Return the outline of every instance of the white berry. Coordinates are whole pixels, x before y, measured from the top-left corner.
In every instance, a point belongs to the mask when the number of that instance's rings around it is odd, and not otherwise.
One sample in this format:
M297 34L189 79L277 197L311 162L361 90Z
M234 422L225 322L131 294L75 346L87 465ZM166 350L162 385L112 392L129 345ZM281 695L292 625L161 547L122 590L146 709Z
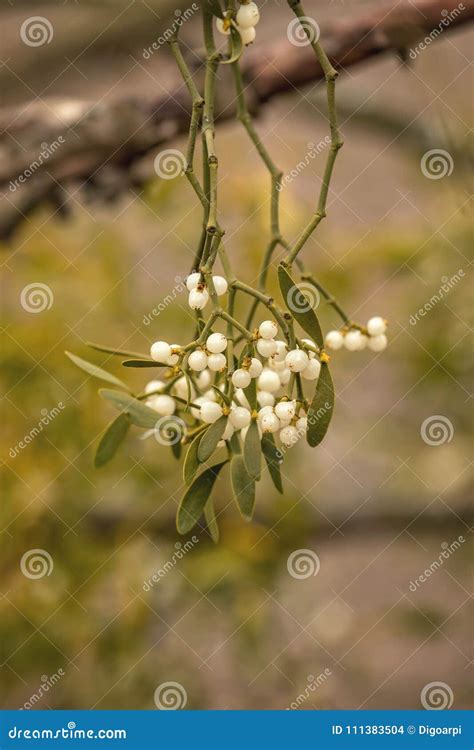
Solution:
M231 412L229 418L231 423L235 429L240 429L244 428L250 424L251 418L251 414L249 410L241 406L242 407L235 407Z
M197 378L197 385L201 391L205 390L211 383L211 376L210 371L206 369L201 372ZM207 356L206 358L206 365L207 363Z
M222 437L223 442L224 441L229 440L232 436L235 430L235 428L230 419L228 421Z
M292 445L297 441L299 436L297 429L293 426L286 426L280 431L279 436L281 441L286 447L290 447Z
M239 32L243 43L246 47L250 44L255 40L256 34L255 28L251 27L247 28L243 28L239 27Z
M195 419L199 419L201 417L200 408L206 401L207 399L203 396L201 396L194 399L193 398L193 402L197 408L193 407L192 406L190 410L192 415Z
M191 309L195 309L199 310L205 307L209 299L209 295L206 289L199 291L197 289L193 289L190 293L188 299L188 303Z
M347 350L351 351L355 351L360 350L362 344L361 340L362 336L361 332L358 330L351 330L345 335L344 340L344 345Z
M307 418L308 417L304 416L299 418L296 422L296 428L299 434L304 433L306 433L307 429Z
M243 369L237 369L232 375L232 381L233 385L237 388L245 388L249 385L251 381L251 377L248 371Z
M259 9L255 2L251 2L240 5L236 15L236 21L239 27L243 29L248 29L254 27L259 22L260 16Z
M287 368L284 369L278 373L280 380L281 385L284 386L288 384L291 377L291 371Z
M222 406L219 404L211 401L207 401L201 405L200 413L201 419L206 423L211 424L217 421L222 415Z
M174 385L174 391L179 398L187 399L189 394L188 393L188 382L184 376L183 376L177 380ZM191 383L190 385L191 397L192 398L194 394L194 390Z
M278 418L282 420L291 420L295 416L296 406L295 401L282 401L275 405L275 413Z
M252 358L250 366L248 368L248 372L251 378L259 377L263 369L263 366L260 360L256 358Z
M378 336L385 333L387 328L387 324L385 320L379 316L374 317L370 318L367 324L367 329L370 336Z
M153 360L162 363L166 364L168 359L172 354L170 345L166 342L162 341L158 341L153 343L150 349L150 355Z
M226 27L224 19L218 18L216 20L216 27L217 29L221 34L228 35L230 34L230 27Z
M207 366L211 371L215 372L219 372L224 370L226 366L227 362L225 355L221 353L216 353L214 354L210 354L207 359Z
M326 347L333 350L337 350L341 349L344 344L344 336L340 331L336 330L330 330L326 335L325 339L325 343Z
M277 432L280 428L280 421L276 415L276 414L269 412L263 415L259 421L259 423L263 433L273 433Z
M257 340L256 345L257 350L260 355L267 358L273 356L277 350L277 346L276 342L272 339L267 339L261 338Z
M299 349L295 349L288 353L285 359L286 364L290 371L296 373L301 372L308 366L309 358L305 351Z
M195 350L189 355L188 360L188 364L190 368L195 371L200 372L206 369L207 365L207 356L205 352L201 350Z
M165 388L165 383L159 380L150 380L146 385L144 390L146 394L154 393L154 392L163 390L164 386Z
M308 365L301 373L302 377L307 380L316 380L319 376L321 368L321 362L316 358L311 358Z
M261 323L258 330L260 337L264 339L274 339L278 332L278 328L275 322L270 320L266 320Z
M275 398L271 392L261 390L257 394L257 401L260 407L266 407L268 406L273 407L275 402Z
M196 288L199 283L201 278L201 274L198 272L192 272L186 279L186 286L188 291L190 292Z
M228 284L225 278L221 276L213 276L213 282L214 286L217 296L221 296L225 294L228 288Z
M206 343L206 347L208 351L212 354L216 354L221 353L226 350L227 344L227 340L226 336L221 333L212 333L207 339Z
M237 388L235 392L235 396L239 403L245 407L249 409L250 409L250 405L246 396L243 390L239 388Z
M257 383L260 390L268 391L273 394L276 391L280 388L280 379L278 374L269 369L265 368L262 372L258 379Z
M384 350L387 346L388 342L387 338L385 334L380 334L380 335L368 338L367 344L370 349L375 352L379 352Z
M155 396L150 399L150 405L159 415L164 416L169 416L174 414L176 405L174 399L170 396L166 394L162 394Z
M276 350L273 356L273 361L279 363L284 362L286 356L288 352L288 348L286 342L277 339L276 344Z
M176 344L172 344L170 345L171 351L171 353L167 360L167 364L171 366L173 366L177 363L179 359L179 355L176 350L180 351L181 349L180 345Z

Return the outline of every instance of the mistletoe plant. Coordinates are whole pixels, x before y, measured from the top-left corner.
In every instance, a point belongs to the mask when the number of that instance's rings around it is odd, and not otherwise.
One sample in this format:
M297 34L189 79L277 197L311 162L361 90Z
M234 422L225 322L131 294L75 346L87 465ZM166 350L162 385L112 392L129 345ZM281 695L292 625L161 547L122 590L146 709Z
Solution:
M218 0L204 0L201 5L206 56L203 96L200 92L180 50L177 35L170 40L170 46L192 101L185 174L203 208L203 224L192 272L186 279L190 307L196 312L196 336L183 346L155 340L148 356L90 343L91 348L126 358L122 363L127 368L160 368L160 376L148 382L141 393L134 394L121 379L72 354L67 355L82 369L116 387L99 391L120 413L101 437L94 463L99 467L111 459L133 424L171 448L177 459L186 448L183 471L185 491L177 513L178 532L188 533L204 515L211 537L217 541L218 531L211 493L220 471L229 463L233 492L243 517L250 520L254 510L256 484L261 478L262 455L277 491L283 492L280 466L287 450L304 436L312 448L322 442L333 414L334 392L326 349L382 350L387 346L385 319L373 316L365 326L352 321L329 292L307 271L300 258L300 252L325 215L330 182L337 154L342 145L336 118L335 89L337 71L333 68L298 0L287 0L325 75L331 141L316 211L293 244L287 242L280 231L279 204L282 172L276 167L255 128L247 106L239 60L245 46L254 40L259 11L255 3L243 0L239 5L229 0L224 13ZM270 236L263 255L256 289L236 277L223 243L224 232L218 212L218 160L216 152L214 110L218 66L229 65L233 71L238 117L268 170L271 181ZM342 321L340 329L329 331L324 338L314 307L322 295ZM268 273L277 247L286 254L276 267L284 310L266 292ZM235 316L236 295L248 298L251 305L243 321ZM201 180L193 167L198 135L202 140L203 163ZM216 49L213 25L230 39L227 54ZM214 266L219 258L224 275L215 275ZM255 316L263 307L266 319L258 321ZM223 456L215 463L215 454Z

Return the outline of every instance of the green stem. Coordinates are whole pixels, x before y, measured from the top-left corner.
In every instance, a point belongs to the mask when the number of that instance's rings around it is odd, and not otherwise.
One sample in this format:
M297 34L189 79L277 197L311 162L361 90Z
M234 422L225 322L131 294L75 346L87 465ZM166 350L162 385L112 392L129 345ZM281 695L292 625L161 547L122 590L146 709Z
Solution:
M337 121L335 98L335 83L338 73L331 64L323 48L315 38L314 30L304 20L306 16L300 0L287 0L290 8L300 20L302 26L315 53L325 77L327 94L328 116L330 128L331 143L324 172L317 208L313 216L296 241L293 247L286 257L287 264L291 266L308 239L326 215L326 206L330 183L337 154L343 143L339 133Z

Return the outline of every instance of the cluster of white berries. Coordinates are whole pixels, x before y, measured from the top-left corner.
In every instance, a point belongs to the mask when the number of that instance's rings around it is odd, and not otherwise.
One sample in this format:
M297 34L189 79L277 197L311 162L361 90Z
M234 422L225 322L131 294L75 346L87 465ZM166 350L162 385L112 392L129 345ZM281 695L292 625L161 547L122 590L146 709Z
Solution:
M387 323L380 315L369 319L365 329L353 328L329 331L325 338L325 344L328 349L339 350L344 346L348 351L359 351L365 349L366 347L375 352L382 352L387 346L388 342L386 334Z
M235 23L242 39L242 43L246 46L250 44L255 40L256 34L255 26L257 25L260 19L260 15L258 7L255 2L246 0L241 0L240 5L235 18ZM217 18L216 25L219 32L225 35L229 35L232 22L230 17L226 14L224 18Z
M189 292L188 303L192 310L202 310L207 304L209 300L209 293L204 282L199 272L193 272L186 278L186 287ZM212 277L214 288L217 296L222 296L227 292L228 286L226 279L218 275Z
M290 446L306 432L306 416L301 406L283 395L293 373L299 373L304 379L314 381L318 378L321 368L315 343L309 339L303 339L299 348L289 350L286 341L277 339L278 327L273 320L264 320L259 326L255 335L255 347L259 356L244 356L239 366L230 376L233 391L231 404L227 407L224 399L219 399L218 390L225 391L227 378L221 376L229 371L228 359L225 353L228 346L227 336L219 332L213 332L190 352L185 361L186 349L160 341L153 343L150 350L151 358L160 363L172 367L179 362L181 367L187 368L189 379L182 375L167 389L164 381L152 380L146 386L145 393L150 394L145 402L161 416L170 416L176 412L178 404L175 397L191 401L191 415L200 422L212 424L224 414L228 415L229 420L222 440L229 440L236 430L242 430L243 440L252 418L252 410L244 391L255 378L258 404L257 424L261 433L278 433L284 446Z

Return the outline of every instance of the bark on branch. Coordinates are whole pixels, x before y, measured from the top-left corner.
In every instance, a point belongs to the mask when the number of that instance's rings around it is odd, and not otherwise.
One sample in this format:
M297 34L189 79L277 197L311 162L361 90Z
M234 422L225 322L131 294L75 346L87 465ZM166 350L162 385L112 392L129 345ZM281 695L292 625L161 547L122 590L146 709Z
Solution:
M4 195L0 212L0 238L6 240L31 211L48 199L58 208L67 208L65 188L81 185L85 190L103 200L113 199L126 189L141 186L152 174L140 166L141 158L151 151L162 148L188 129L190 112L187 93L182 86L170 96L131 98L105 103L71 99L38 101L24 110L12 108L0 112L0 184ZM443 0L391 0L353 14L323 29L322 42L332 64L342 73L347 68L386 53L404 54L410 60L410 52L427 36L433 41L474 19L474 0ZM310 47L294 47L286 40L261 49L257 46L246 52L243 68L251 109L257 114L262 106L274 97L322 79L323 73ZM236 115L234 102L220 100L215 120L219 123Z

